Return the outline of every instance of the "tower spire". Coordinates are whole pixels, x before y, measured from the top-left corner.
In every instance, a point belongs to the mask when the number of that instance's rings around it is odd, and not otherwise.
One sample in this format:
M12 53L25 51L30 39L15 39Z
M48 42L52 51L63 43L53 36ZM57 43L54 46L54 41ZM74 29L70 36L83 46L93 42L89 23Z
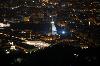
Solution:
M52 27L51 25L52 29L51 28L52 32L52 35L57 35L57 31L54 20L53 21L53 16L52 19L51 23Z

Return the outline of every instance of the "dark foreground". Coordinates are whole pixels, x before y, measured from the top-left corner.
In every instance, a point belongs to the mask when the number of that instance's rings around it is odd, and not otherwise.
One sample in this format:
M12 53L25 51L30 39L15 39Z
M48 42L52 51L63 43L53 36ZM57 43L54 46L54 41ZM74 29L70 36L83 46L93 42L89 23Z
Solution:
M13 64L14 65L23 65L38 66L98 66L100 65L99 60L100 62L99 56L100 58L99 52L100 48L98 47L94 48L82 49L79 47L68 46L61 44L60 45L56 45L52 47L51 47L41 50L34 52L30 53L32 54L28 53L24 53L20 51L16 52L14 52L7 54L1 49L0 50L0 66L1 64L3 65L7 64L9 65Z

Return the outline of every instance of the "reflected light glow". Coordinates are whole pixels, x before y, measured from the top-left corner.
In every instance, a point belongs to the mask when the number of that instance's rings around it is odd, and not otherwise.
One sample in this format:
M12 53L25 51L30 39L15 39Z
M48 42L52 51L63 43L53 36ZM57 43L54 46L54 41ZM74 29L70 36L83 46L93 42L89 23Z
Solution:
M32 45L39 48L44 48L50 46L50 44L40 41L26 41L23 43L29 44L27 45Z

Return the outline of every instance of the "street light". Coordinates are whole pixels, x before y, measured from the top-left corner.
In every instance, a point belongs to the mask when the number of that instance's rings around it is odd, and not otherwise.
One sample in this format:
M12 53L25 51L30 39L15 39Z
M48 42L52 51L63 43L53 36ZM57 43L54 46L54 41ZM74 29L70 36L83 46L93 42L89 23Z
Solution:
M62 30L62 34L65 34L67 32L63 31Z

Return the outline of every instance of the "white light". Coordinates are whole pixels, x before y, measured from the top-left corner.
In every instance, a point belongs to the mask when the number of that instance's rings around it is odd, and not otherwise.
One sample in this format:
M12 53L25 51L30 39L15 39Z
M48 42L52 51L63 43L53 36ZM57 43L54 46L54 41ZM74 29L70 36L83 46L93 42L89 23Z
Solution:
M7 49L6 51L8 51Z
M77 54L75 54L73 55L78 57L80 55Z
M12 11L14 8L15 7L12 7Z
M12 37L14 37L13 35Z
M9 45L13 45L15 43L12 42L8 42L11 44Z
M34 2L36 1L31 1Z
M82 22L81 20L80 22Z
M89 20L89 22L89 27L91 24Z
M51 15L48 17L53 17Z
M17 38L19 37L14 37Z
M78 54L73 54L76 55Z
M15 46L11 46L10 49L12 50L16 50Z
M65 34L65 31L62 31L62 34Z
M80 48L84 49L87 49L89 47L87 46L85 46Z
M25 3L27 3L26 1Z
M9 24L0 23L0 27L9 27L11 25Z
M54 21L51 21L51 24L54 24Z
M21 33L27 33L23 31L22 31Z
M0 33L0 34L4 34L2 33Z
M25 53L27 54L29 52L26 51Z
M11 52L7 51L6 50L6 54L9 54Z

